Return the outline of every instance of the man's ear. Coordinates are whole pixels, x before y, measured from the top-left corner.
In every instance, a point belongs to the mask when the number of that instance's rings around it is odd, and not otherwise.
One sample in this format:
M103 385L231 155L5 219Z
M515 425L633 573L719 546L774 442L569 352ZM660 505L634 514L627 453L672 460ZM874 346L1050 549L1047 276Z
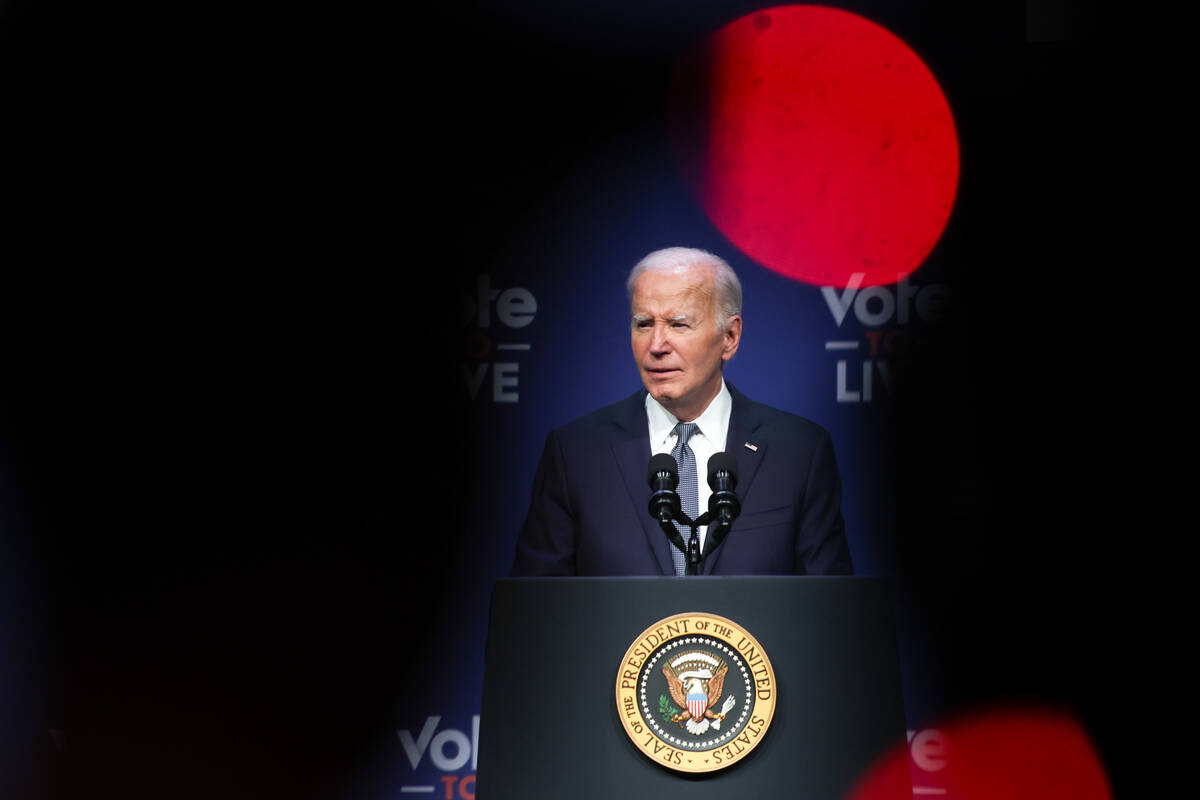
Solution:
M740 315L734 315L728 318L725 331L723 335L722 350L722 359L726 361L730 360L734 355L739 347L742 330L742 319Z

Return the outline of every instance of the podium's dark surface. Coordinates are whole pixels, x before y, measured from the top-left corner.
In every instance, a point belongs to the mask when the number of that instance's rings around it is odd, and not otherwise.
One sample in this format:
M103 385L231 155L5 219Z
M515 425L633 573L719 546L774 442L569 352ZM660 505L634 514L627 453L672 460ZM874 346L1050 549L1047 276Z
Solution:
M905 732L894 627L882 580L845 577L669 577L665 578L532 578L499 580L494 588L487 648L480 735L477 790L480 800L532 800L536 798L726 798L745 791L764 797L842 800L858 778L889 748L904 746ZM759 747L743 761L723 771L699 777L680 775L656 764L638 752L620 727L614 699L617 674L624 652L645 628L664 617L683 612L709 612L739 622L759 640L772 662L778 682L776 717Z

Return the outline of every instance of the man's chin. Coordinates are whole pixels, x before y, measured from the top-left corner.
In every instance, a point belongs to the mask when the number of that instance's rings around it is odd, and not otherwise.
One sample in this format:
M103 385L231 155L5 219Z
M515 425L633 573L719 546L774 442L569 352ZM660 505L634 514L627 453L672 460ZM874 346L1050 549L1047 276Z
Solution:
M675 409L680 399L680 393L672 388L661 386L656 386L652 388L648 387L649 394L664 408L669 411L675 414Z
M656 380L652 377L644 378L643 383L648 393L656 400L662 403L676 399L679 394L673 380Z

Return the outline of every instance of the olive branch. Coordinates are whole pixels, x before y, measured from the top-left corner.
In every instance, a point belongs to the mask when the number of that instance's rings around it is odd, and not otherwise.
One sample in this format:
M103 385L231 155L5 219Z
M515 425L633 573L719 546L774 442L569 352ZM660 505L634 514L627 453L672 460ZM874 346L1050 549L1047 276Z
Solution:
M659 712L660 716L664 722L671 722L681 711L674 707L666 695L660 695L659 704Z

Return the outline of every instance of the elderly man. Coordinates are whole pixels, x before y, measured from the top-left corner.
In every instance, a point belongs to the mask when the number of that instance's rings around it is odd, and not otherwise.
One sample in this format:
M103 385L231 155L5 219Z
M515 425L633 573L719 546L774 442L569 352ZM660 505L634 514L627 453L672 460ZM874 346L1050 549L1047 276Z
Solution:
M631 343L644 388L627 399L579 418L550 433L535 477L531 505L519 535L513 576L624 575L683 575L686 561L649 512L648 460L656 453L671 453L679 464L681 497L691 518L708 508L707 464L711 454L726 451L736 460L741 514L704 563L704 574L851 574L852 568L840 509L841 485L828 432L806 419L753 402L723 380L723 366L738 351L742 330L740 281L726 262L713 254L689 248L670 248L649 253L632 270L627 285L632 311ZM700 529L700 547L707 531Z

